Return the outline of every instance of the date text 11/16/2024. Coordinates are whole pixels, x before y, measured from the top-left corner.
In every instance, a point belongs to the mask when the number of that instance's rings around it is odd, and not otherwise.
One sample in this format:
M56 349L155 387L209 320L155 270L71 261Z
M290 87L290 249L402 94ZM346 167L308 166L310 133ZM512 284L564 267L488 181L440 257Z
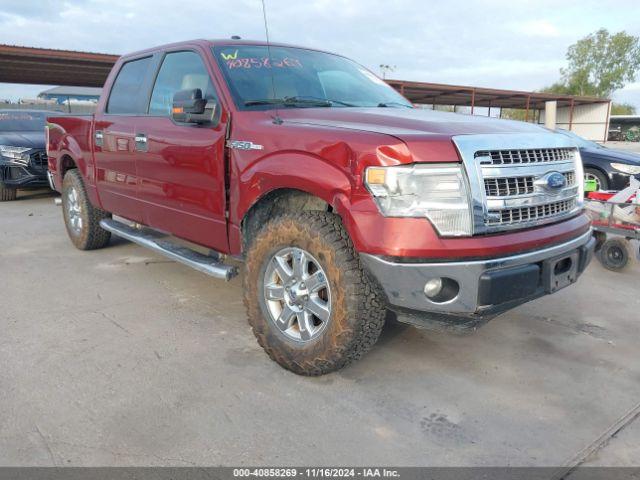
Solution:
M316 478L397 478L401 476L397 470L384 468L307 468L303 469L289 468L257 468L251 469L247 468L233 469L233 477L278 477L291 478L295 477Z

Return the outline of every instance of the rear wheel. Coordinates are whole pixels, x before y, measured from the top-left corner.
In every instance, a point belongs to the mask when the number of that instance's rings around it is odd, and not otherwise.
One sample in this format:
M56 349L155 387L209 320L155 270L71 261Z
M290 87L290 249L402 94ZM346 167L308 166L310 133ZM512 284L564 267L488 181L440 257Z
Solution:
M609 190L609 183L607 177L600 171L596 169L590 168L586 168L584 172L584 177L585 181L590 180L594 180L596 183L597 190Z
M603 244L599 253L601 262L605 268L614 271L619 271L625 268L629 262L630 254L629 242L625 239L617 238L613 238L608 240Z
M359 258L338 216L324 212L306 212L279 217L267 223L257 234L248 249L246 257L244 283L244 298L250 324L259 343L271 358L285 368L302 375L320 375L337 370L359 358L375 344L383 327L386 310L379 289L367 276L360 264Z
M12 201L16 199L17 195L17 189L10 187L5 186L4 184L0 183L0 201L4 202L5 201Z
M108 244L111 236L110 232L102 229L99 224L101 220L112 216L108 213L90 204L81 175L76 169L72 169L65 174L62 189L62 205L65 224L69 237L74 245L81 250L90 250L102 248Z

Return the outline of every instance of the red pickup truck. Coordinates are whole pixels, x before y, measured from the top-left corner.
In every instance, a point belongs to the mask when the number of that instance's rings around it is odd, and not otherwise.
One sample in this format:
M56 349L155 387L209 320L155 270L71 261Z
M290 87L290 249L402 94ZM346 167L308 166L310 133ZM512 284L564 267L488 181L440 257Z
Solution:
M418 109L368 70L341 56L310 49L248 41L212 41L198 40L154 48L121 57L110 73L95 115L49 117L47 136L51 187L61 192L64 219L70 239L79 250L106 247L112 232L217 278L231 279L236 273L235 260L244 261L244 295L249 321L259 342L274 361L298 374L317 375L337 370L365 353L377 341L388 310L414 325L451 330L474 329L497 314L575 282L592 257L594 246L590 224L583 212L583 174L579 151L569 138L531 124Z

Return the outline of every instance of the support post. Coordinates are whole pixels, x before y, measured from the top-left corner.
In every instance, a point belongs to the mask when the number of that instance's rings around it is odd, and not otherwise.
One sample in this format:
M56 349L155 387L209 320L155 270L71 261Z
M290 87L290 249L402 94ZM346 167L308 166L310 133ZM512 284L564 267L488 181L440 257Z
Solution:
M608 141L608 134L610 121L610 117L612 104L611 100L608 101L608 106L607 117L605 127L604 137L603 141L606 142Z
M569 131L572 131L573 120L574 110L574 100L572 97L570 103L569 122Z
M545 127L552 130L556 129L557 102L558 101L546 101L545 104Z
M476 88L472 89L471 107L471 115L475 114L474 113L475 101L475 89Z

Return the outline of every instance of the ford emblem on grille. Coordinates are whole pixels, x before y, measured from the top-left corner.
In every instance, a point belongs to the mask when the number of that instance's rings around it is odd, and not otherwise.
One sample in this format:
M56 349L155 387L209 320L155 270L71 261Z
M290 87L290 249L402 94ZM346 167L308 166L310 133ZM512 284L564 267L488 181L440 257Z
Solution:
M567 186L567 181L566 176L559 172L549 172L535 182L536 185L545 189L552 192L558 192Z

